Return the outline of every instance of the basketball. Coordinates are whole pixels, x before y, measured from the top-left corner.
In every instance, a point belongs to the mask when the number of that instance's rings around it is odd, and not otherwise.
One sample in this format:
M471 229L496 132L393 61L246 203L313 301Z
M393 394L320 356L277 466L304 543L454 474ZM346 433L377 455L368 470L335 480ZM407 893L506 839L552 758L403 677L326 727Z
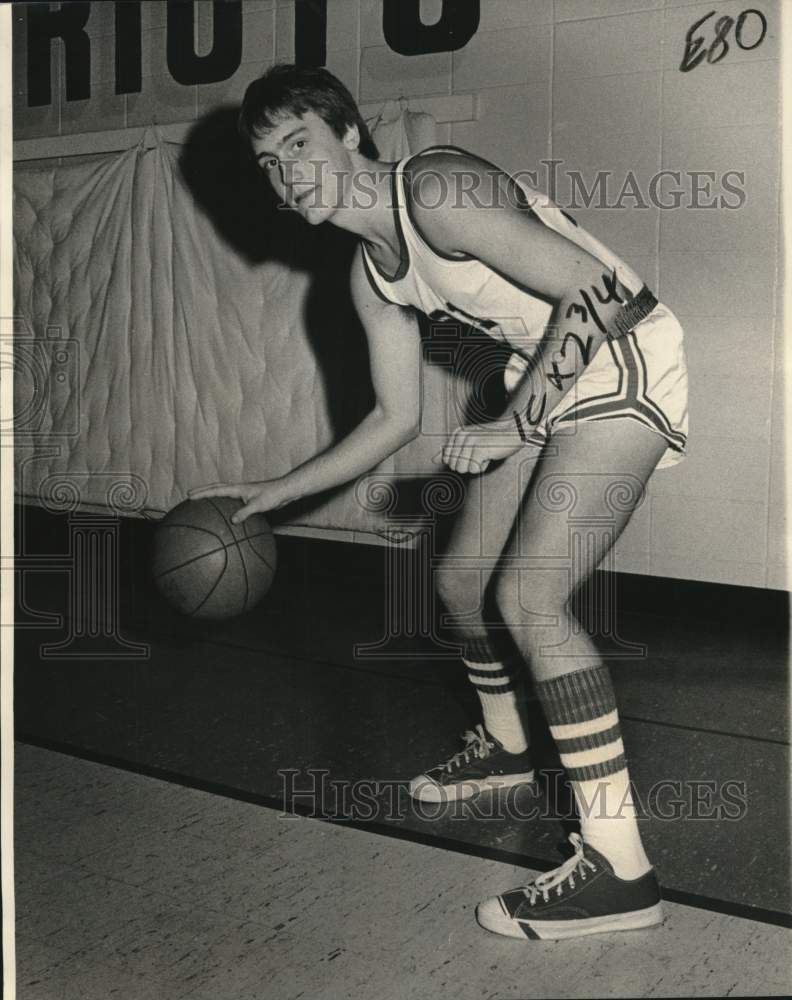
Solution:
M276 566L276 543L270 527L263 514L252 514L240 525L233 525L230 517L244 505L238 500L224 496L185 501L170 510L157 526L154 541L153 574L156 587L169 604L184 615L204 619L225 619L245 613L262 600L271 586Z

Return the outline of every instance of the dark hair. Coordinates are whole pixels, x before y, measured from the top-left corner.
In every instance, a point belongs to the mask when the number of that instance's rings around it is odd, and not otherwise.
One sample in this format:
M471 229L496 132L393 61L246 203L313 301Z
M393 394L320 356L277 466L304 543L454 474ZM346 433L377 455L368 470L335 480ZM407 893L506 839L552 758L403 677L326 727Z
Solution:
M301 116L310 111L318 115L341 140L349 126L357 126L360 138L358 151L367 159L378 160L379 153L354 99L346 87L334 76L323 68L307 68L285 63L274 65L248 86L243 99L238 122L240 134L248 140L259 137L263 131L273 128L279 119L287 115Z

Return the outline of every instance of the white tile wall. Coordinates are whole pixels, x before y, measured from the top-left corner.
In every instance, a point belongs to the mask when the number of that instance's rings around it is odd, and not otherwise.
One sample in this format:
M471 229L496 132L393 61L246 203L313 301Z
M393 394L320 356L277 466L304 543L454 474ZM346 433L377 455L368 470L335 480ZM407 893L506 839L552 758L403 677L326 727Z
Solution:
M692 434L714 437L729 435L736 439L766 441L770 432L770 407L771 389L769 383L752 383L740 373L723 376L714 376L704 372L694 372L691 378L694 391L690 394L689 417Z
M382 5L381 0L360 0L360 43L362 47L385 45L385 39L382 27Z
M127 95L127 125L131 127L154 123L161 124L189 121L195 118L197 113L197 87L179 85L167 75L143 77L141 93Z
M694 580L751 587L764 587L766 576L764 563L715 558L698 550L691 552L666 552L659 549L652 552L650 565L651 575L675 579ZM718 540L717 551L729 552L728 540L724 532L724 537Z
M402 56L386 46L363 47L361 58L360 100L364 102L382 100L402 96L445 94L449 92L451 65L451 53L442 53L413 56Z
M358 39L359 5L358 0L333 0L327 7L327 36L326 43L328 51L342 50L353 48L357 49Z
M327 50L326 68L343 82L353 96L357 95L359 88L359 52L356 46L355 48L349 48Z
M142 23L144 31L157 27L164 27L167 23L167 3L144 3L141 5L142 11ZM95 6L107 6L103 4Z
M783 448L773 449L773 461L771 469L770 503L768 523L768 565L783 567L787 564L790 546L788 541L789 525L789 497L785 495L785 478L790 456L778 454Z
M619 539L614 547L612 555L613 561L612 565L607 567L617 572L644 575L651 575L651 557L649 551L633 551L625 547Z
M618 18L601 18L560 22L555 29L554 70L557 76L593 77L624 73L644 73L661 68L661 56L658 41L662 35L663 15L662 11L645 11L640 13L631 13Z
M779 153L778 129L771 125L741 126L728 125L715 128L667 129L663 135L663 168L682 174L682 182L669 178L669 183L683 191L682 207L661 212L661 244L677 251L694 251L700 248L735 246L743 252L773 251L777 241L779 213L778 169ZM694 207L716 203L714 208ZM697 183L694 172L704 175ZM697 198L696 183L700 184ZM664 200L671 201L664 192Z
M631 267L643 280L655 293L659 286L659 260L657 254L644 255L634 254L629 257L629 263Z
M792 591L792 573L787 566L778 564L771 564L767 566L766 580L764 584L767 588L788 591ZM757 584L758 587L763 584Z
M113 36L115 32L115 4L97 3L92 2L86 28L91 38ZM107 46L112 50L112 43Z
M661 275L660 292L663 300L676 312L688 315L713 316L729 316L749 319L766 313L773 296L774 270L775 260L771 254L750 254L710 252L680 253L661 248Z
M625 134L637 134L651 140L661 115L661 72L631 73L589 78L563 75L557 72L553 82L553 125L555 134L606 135L612 143L615 138L621 139Z
M755 502L744 502L712 497L694 498L652 494L652 553L683 556L687 559L723 559L739 563L765 565L767 528L767 504L763 497Z
M232 77L228 80L210 84L204 84L196 86L197 96L197 113L199 117L222 105L238 105L241 96L251 82L257 78L271 65L271 61L253 61L242 63Z
M782 586L778 581L789 575L792 568L789 557L792 552L789 536L790 529L788 513L792 499L788 489L790 480L790 431L792 424L787 406L790 396L792 358L788 342L784 344L783 321L779 318L776 333L776 361L773 383L773 397L771 407L770 471L768 531L768 587Z
M480 18L479 31L485 32L495 30L522 27L535 27L540 25L553 23L553 5L552 0L496 0L485 0L480 6Z
M557 21L606 17L661 8L664 0L555 0L555 17Z
M527 85L492 88L480 93L478 97L478 116L476 121L453 124L451 131L453 143L495 162L504 169L513 173L526 170L535 170L543 177L541 162L549 156L549 87L546 82L535 86Z
M546 84L549 78L552 29L548 24L528 28L519 27L500 31L478 31L467 45L453 53L453 92L463 92L530 82L535 85Z
M748 439L736 437L729 433L719 437L706 434L701 428L694 426L686 459L677 465L661 471L652 479L652 496L672 495L680 497L725 499L750 502L767 495L770 481L770 444L758 437Z
M693 71L684 74L676 70L664 71L663 96L663 123L668 128L707 128L720 125L753 126L759 124L776 124L778 115L779 68L777 60L762 60L747 62L731 62L727 60L707 68L700 73Z
M729 378L740 372L748 385L754 385L761 381L767 383L771 380L774 361L773 350L773 317L769 313L740 318L729 314L718 316L699 316L677 311L677 315L686 333L685 344L689 367L697 380L700 375L709 375Z

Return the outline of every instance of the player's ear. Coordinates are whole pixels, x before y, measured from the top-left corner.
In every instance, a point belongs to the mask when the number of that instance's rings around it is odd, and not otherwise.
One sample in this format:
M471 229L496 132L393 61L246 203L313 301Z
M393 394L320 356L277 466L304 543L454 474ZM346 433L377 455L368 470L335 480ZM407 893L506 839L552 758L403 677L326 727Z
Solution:
M346 147L351 150L358 150L360 143L360 137L359 130L357 125L348 125L342 141Z

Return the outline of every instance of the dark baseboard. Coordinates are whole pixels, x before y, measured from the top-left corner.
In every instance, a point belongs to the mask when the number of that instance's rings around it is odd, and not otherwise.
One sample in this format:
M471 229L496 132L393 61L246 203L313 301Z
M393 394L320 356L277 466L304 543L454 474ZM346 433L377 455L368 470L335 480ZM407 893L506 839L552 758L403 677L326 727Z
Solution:
M787 591L626 573L612 573L615 578L620 610L627 612L718 622L739 620L755 625L766 624L776 631L789 626L790 606L790 595Z
M720 622L740 621L747 625L768 627L776 634L783 630L788 634L790 613L790 594L786 591L623 573L607 573L614 580L620 611L673 618ZM332 579L339 583L339 566L343 567L344 585L353 588L358 585L371 587L373 580L384 580L387 549L381 546L278 535L279 575ZM68 551L69 533L69 515L52 513L31 505L17 505L15 509L17 538L15 550L23 566L26 557L39 558L39 571L45 567L47 554L64 556ZM119 535L122 563L127 584L150 587L150 553L156 522L133 518L121 518ZM411 550L403 550L404 558L412 558Z

